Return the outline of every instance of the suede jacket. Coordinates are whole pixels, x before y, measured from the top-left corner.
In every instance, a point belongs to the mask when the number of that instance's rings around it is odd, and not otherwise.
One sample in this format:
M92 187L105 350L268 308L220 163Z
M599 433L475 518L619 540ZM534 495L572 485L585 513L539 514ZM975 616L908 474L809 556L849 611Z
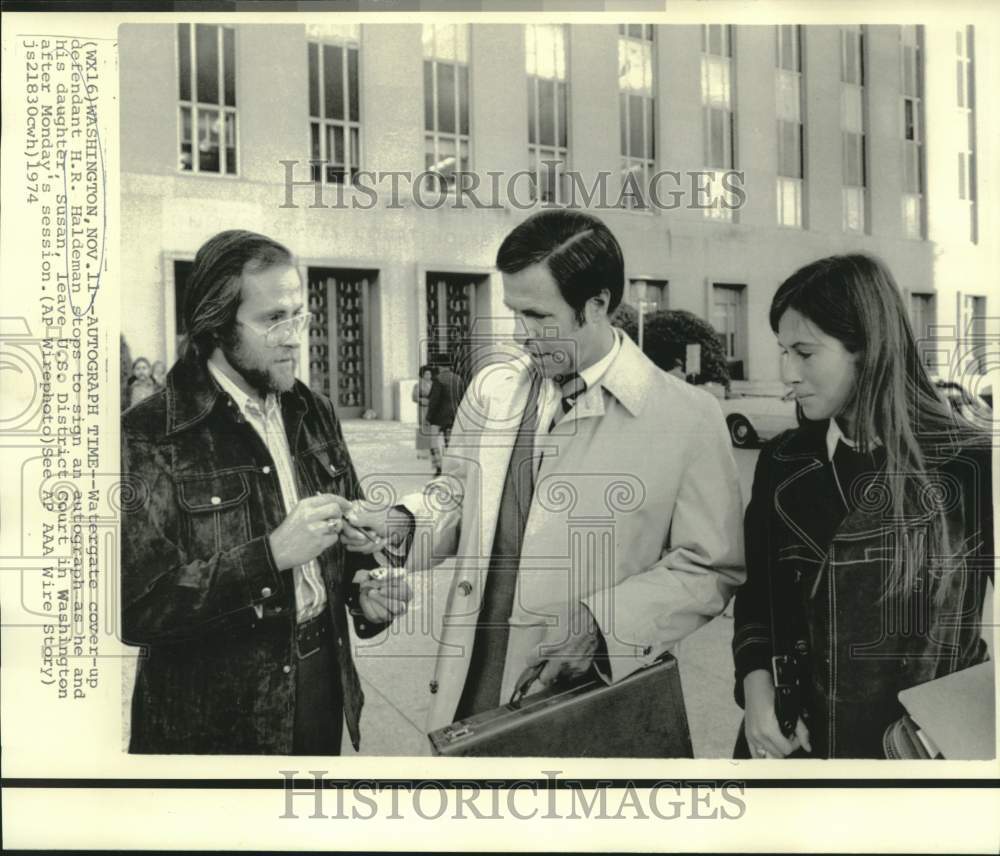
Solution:
M276 569L267 536L286 518L276 468L262 440L211 376L203 360L187 357L178 362L168 374L165 388L126 412L123 418L122 629L125 642L142 647L133 695L130 752L146 753L289 754L292 748L297 665L295 604L292 571ZM360 496L358 481L330 401L298 382L279 399L301 497L325 491L353 499ZM351 656L348 611L356 601L355 571L374 564L370 556L348 553L339 544L318 557L333 625L344 714L353 746L359 747L359 719L364 697ZM384 628L355 617L358 636L373 636Z
M887 518L889 492L901 489L903 477L887 473L883 464L864 499L848 511L837 487L825 447L826 421L783 433L761 449L750 504L745 515L747 582L736 594L733 644L737 703L743 706L743 678L754 669L772 670L772 655L792 654L798 661L800 712L808 725L814 757L882 757L882 736L887 726L906 713L897 698L898 691L974 665L987 657L981 633L981 618L987 582L994 573L990 447L939 448L927 458L929 487L900 529ZM950 555L924 558L917 590L909 599L884 595L890 556L897 550L922 551L933 509L944 509Z

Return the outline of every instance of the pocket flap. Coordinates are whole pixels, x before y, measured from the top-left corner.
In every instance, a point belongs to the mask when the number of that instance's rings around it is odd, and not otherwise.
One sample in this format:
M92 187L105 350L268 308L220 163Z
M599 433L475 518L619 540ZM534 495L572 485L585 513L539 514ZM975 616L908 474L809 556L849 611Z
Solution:
M237 505L246 500L249 495L249 485L244 474L238 473L217 474L185 480L179 483L178 498L181 506L191 513L201 513L220 510Z

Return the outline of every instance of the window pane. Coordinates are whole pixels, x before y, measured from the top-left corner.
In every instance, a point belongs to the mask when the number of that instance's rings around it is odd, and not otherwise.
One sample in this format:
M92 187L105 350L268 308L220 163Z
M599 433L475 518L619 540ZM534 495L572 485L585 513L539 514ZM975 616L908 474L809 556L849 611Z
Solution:
M643 127L644 111L643 98L632 94L629 98L630 128L630 152L637 156L642 156L645 150L643 135Z
M724 121L725 117L724 111L710 108L709 112L710 126L709 124L710 144L709 154L710 158L709 167L725 167Z
M319 110L319 70L318 45L310 42L307 46L309 85L309 115L318 117L320 115Z
M433 98L434 76L434 62L427 60L424 63L424 97L425 119L424 117L425 130L432 131L435 129L434 120L434 103Z
M434 44L435 40L434 25L425 23L422 27L422 48L424 59L432 59L435 55Z
M646 131L646 138L647 142L646 155L647 159L651 160L655 160L655 101L651 98L645 99L647 118Z
M358 70L358 53L357 49L349 48L347 51L348 73L348 85L349 117L350 121L359 121L359 93Z
M343 165L345 162L344 153L344 130L342 126L335 125L330 127L332 143L330 160L338 165Z
M223 69L225 105L236 106L235 81L235 32L229 28L223 28L223 52L224 62Z
M188 171L193 169L192 148L192 131L191 108L187 107L181 107L180 111L181 133L181 140L179 164L181 169Z
M350 164L356 168L360 166L360 154L359 129L355 128L351 128L349 132L350 136Z
M539 80L538 85L539 107L539 142L544 145L555 145L555 129L554 125L555 119L555 82L551 80Z
M966 152L958 152L958 178L959 198L963 200L968 199L966 190L967 186L966 181Z
M460 168L463 172L467 172L469 169L469 143L463 140L460 145Z
M456 133L455 72L455 66L443 63L437 63L438 89L438 130L447 133Z
M641 39L643 36L642 29L643 29L641 24L629 24L628 27L628 36L631 38Z
M536 25L535 29L536 41L536 74L541 77L550 79L555 77L556 72L555 61L555 43L553 27L548 25Z
M190 24L181 24L177 26L178 46L179 76L179 96L181 100L191 100L191 73L190 50Z
M528 24L525 28L525 44L526 48L525 59L525 70L528 75L535 75L537 70L536 54L537 48L536 30L535 25Z
M528 77L527 81L528 99L528 140L529 144L537 143L536 132L536 79L532 77Z
M904 140L916 140L915 127L915 105L912 99L906 98L903 103L904 105Z
M956 62L956 83L957 87L956 91L957 99L956 103L960 107L965 107L964 82L965 78L964 63L961 59Z
M318 161L322 160L322 155L320 145L320 123L310 122L310 157L311 161ZM322 164L311 163L311 177L314 182L321 180L322 172Z
M630 152L628 148L628 97L625 93L620 93L619 98L619 118L620 140L620 151L623 156L628 156Z
M468 74L468 66L462 65L457 67L458 77L459 115L459 134L469 135L469 97Z
M325 116L330 119L343 120L344 116L344 103L342 55L343 50L339 45L323 45Z
M456 25L456 61L463 63L468 62L468 26L463 24Z
M235 113L230 112L225 115L226 166L226 173L235 175L237 171L236 150L236 118Z
M719 56L723 55L722 29L722 25L708 25L708 53Z
M852 86L845 86L841 88L842 108L842 121L844 129L859 134L863 129L863 115L861 93L860 88Z
M198 101L215 104L219 103L219 67L218 44L218 27L198 24L196 28L196 49L197 87Z
M558 145L564 148L568 147L568 119L567 115L568 95L568 87L566 83L559 82L556 86L556 91L557 95L556 99L558 130Z
M198 170L208 172L220 172L219 132L220 128L220 119L218 110L198 110L198 147L199 151L198 164Z

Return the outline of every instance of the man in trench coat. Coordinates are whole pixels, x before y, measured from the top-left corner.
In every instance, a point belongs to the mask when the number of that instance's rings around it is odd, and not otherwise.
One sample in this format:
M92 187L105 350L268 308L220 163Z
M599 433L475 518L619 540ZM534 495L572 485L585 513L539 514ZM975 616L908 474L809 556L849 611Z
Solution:
M456 555L431 693L429 730L507 702L526 666L539 666L541 684L582 673L596 661L603 678L614 683L648 664L724 609L735 587L743 581L742 508L738 476L721 410L713 397L659 370L608 318L621 300L625 275L618 241L600 220L583 212L548 210L528 218L505 239L496 259L503 278L505 304L513 311L523 358L486 367L474 378L459 408L441 476L388 512L348 514L346 520L390 538L402 529L411 571L435 565ZM345 523L344 544L362 548Z

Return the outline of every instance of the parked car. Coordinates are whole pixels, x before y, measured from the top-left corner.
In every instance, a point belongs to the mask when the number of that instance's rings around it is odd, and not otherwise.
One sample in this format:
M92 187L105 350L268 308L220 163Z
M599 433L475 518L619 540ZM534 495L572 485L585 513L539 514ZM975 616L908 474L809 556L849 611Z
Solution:
M939 378L934 381L936 386L953 408L971 421L980 423L987 426L991 424L992 418L992 385L986 385L977 396L957 382L944 380Z
M763 396L725 399L720 402L729 430L732 445L737 448L749 448L786 430L797 426L795 400Z

